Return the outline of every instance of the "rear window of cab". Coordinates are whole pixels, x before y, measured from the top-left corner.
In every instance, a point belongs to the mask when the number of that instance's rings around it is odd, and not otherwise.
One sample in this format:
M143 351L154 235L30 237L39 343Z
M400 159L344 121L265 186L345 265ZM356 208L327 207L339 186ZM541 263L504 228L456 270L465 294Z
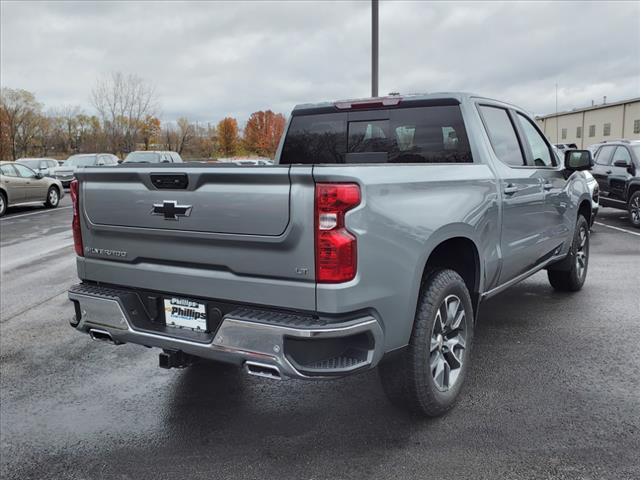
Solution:
M280 161L281 164L350 164L387 163L469 163L473 161L466 131L459 105L442 106L409 107L386 110L326 113L293 116L286 136Z

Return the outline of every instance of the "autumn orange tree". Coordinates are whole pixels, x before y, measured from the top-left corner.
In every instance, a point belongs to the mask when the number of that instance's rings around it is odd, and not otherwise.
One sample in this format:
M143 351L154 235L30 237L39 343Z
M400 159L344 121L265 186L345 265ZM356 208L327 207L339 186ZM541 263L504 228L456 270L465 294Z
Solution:
M285 126L285 117L281 114L277 114L270 110L265 111L259 111L252 113L244 129L244 143L247 150L262 156L273 158Z
M143 121L140 122L139 130L142 141L143 141L145 150L149 150L149 146L153 143L157 142L161 129L161 121L156 117L152 115L146 115Z
M227 157L231 157L237 154L238 150L239 142L238 124L236 119L232 117L226 117L219 122L217 126L217 131L218 149L221 156Z

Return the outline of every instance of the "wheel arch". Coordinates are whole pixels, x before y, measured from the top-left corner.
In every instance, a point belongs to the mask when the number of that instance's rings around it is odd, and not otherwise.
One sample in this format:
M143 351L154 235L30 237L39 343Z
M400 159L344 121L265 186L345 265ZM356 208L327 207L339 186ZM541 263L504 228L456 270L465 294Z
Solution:
M418 292L416 306L426 281L432 271L448 268L456 271L464 280L471 297L475 316L478 310L480 295L482 288L483 268L477 244L470 235L466 235L459 233L438 239L429 250L425 256L419 284L420 288Z

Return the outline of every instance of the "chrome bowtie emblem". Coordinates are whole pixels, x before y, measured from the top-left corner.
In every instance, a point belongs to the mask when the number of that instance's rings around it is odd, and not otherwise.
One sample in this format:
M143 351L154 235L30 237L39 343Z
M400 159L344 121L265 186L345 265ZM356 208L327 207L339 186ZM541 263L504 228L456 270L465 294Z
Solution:
M192 205L178 205L177 201L169 201L165 200L162 204L153 204L153 208L151 212L152 215L163 215L165 220L178 220L178 217L186 217L190 215L192 209Z

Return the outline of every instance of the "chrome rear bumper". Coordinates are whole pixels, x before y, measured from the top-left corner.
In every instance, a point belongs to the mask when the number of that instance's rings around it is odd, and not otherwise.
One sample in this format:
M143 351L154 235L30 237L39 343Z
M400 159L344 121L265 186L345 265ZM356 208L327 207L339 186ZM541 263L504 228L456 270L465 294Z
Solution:
M131 343L170 350L178 350L193 356L241 365L250 372L252 364L271 367L286 377L313 379L346 375L375 366L383 355L383 331L376 318L370 315L363 315L345 322L337 323L319 322L316 326L306 321L290 321L288 325L265 322L265 314L255 316L261 321L252 321L249 309L241 308L225 315L209 342L196 341L138 329L133 326L123 302L117 291L98 287L87 288L79 285L68 290L69 299L73 301L77 312L71 323L77 330L87 333L98 331L102 334L107 333L114 343ZM348 346L347 353L311 362L301 362L292 356L289 345L297 341L329 340L340 339ZM351 338L358 339L358 348L352 348L348 345ZM362 347L362 337L367 337L366 347Z

